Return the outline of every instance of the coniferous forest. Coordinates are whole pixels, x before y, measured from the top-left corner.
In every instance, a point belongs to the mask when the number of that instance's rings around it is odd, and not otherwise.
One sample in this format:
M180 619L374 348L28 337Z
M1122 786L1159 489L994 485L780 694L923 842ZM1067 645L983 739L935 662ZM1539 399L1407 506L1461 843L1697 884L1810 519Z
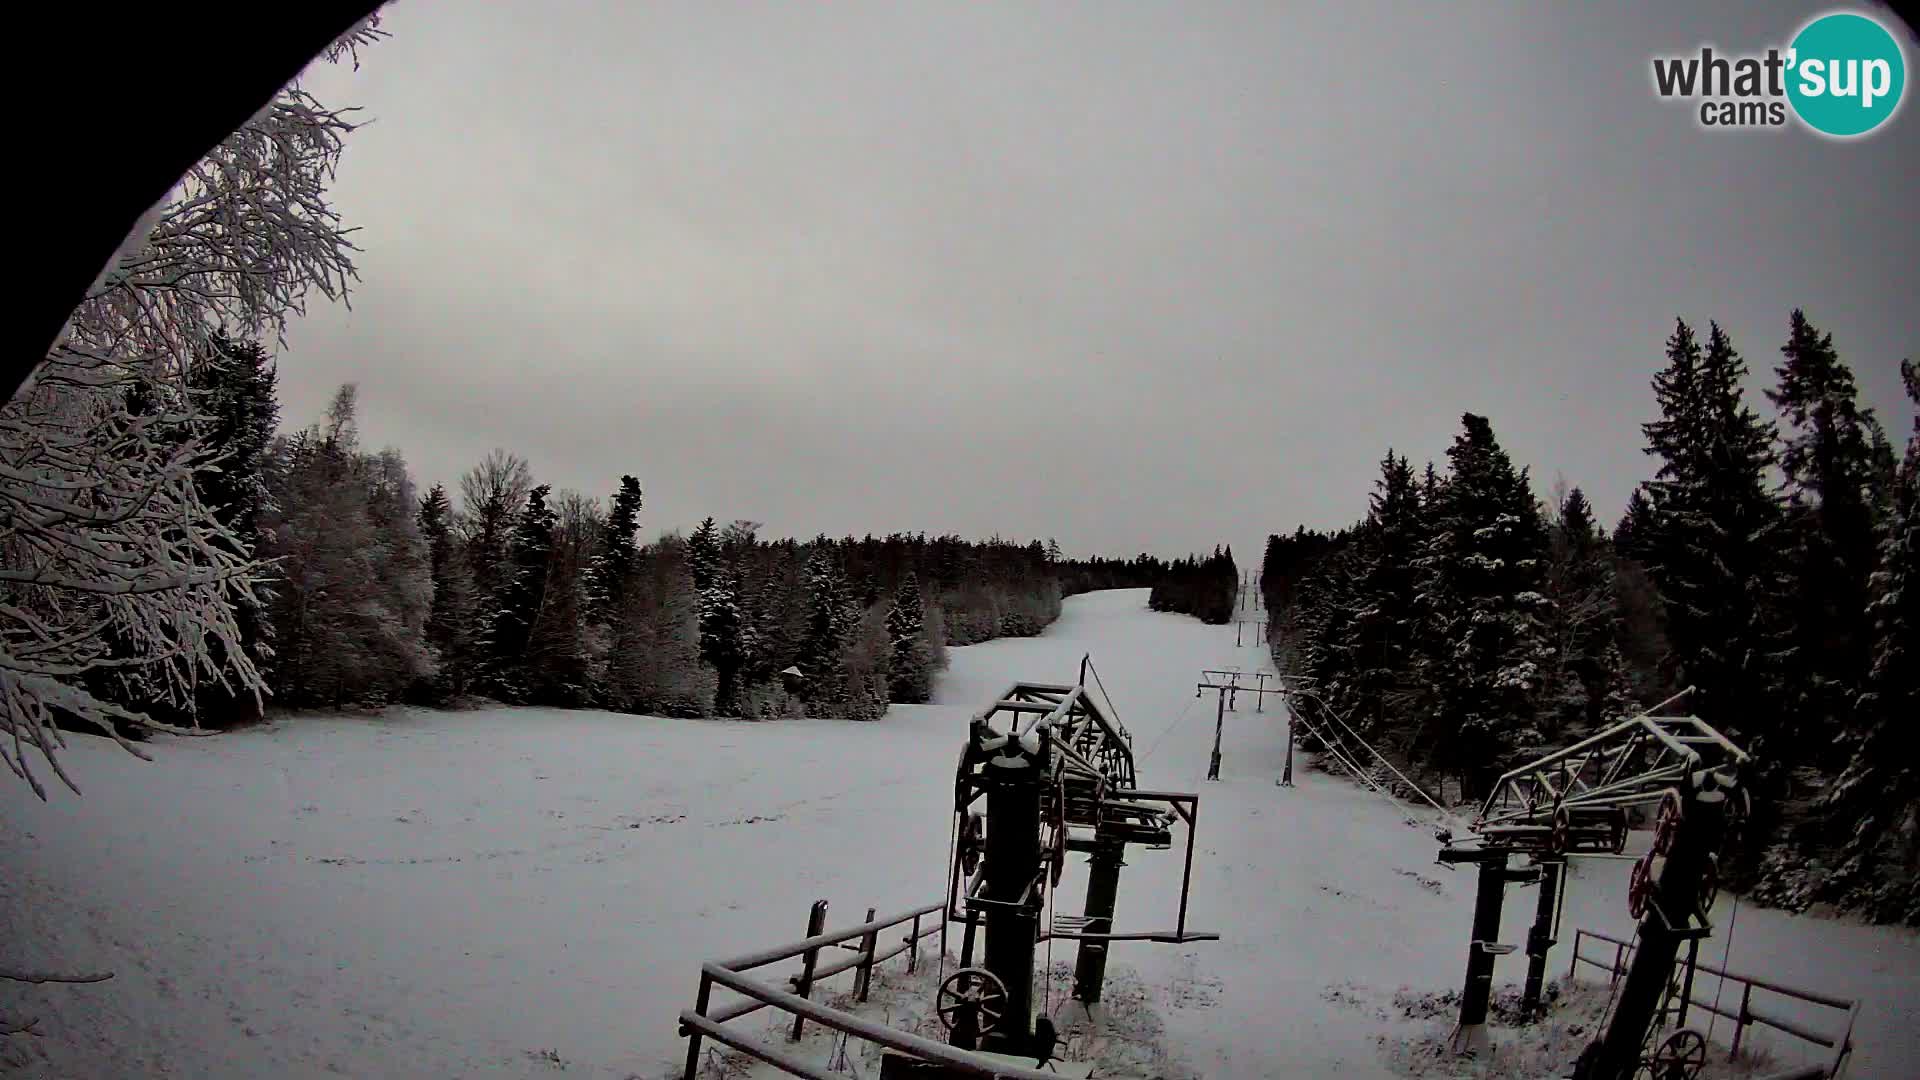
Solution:
M1853 375L1830 339L1795 310L1766 397L1775 412L1770 418L1746 404L1749 367L1724 330L1678 322L1652 384L1655 419L1640 426L1650 471L1611 528L1578 486L1554 491L1544 503L1499 441L1489 418L1468 413L1442 461L1415 467L1407 455L1387 450L1364 519L1332 533L1303 529L1268 539L1262 586L1272 614L1272 645L1281 670L1316 676L1326 700L1360 732L1429 777L1456 779L1465 798L1480 796L1503 770L1692 687L1671 709L1703 717L1756 755L1751 777L1754 810L1735 875L1761 900L1796 908L1827 901L1883 921L1920 922L1920 773L1911 754L1920 730L1920 675L1916 675L1916 504L1920 504L1920 371L1906 360L1900 367L1915 415L1891 421L1905 448L1898 455L1882 421L1860 403Z

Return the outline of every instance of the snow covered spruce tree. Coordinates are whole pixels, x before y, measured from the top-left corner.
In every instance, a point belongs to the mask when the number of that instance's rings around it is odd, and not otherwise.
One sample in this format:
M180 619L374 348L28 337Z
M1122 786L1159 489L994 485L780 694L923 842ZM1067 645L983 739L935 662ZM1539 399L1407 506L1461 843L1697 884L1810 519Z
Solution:
M0 759L44 797L31 753L72 786L58 763L60 721L114 734L114 725L152 723L144 708L107 699L88 688L88 674L110 667L139 671L154 694L143 703L188 710L204 683L252 697L264 689L238 612L256 605L263 568L246 554L250 547L204 500L199 480L219 465L204 436L211 424L204 397L187 376L194 361L218 353L218 334L247 339L279 333L313 291L338 299L354 275L347 232L327 202L327 187L351 122L294 84L285 89L185 175L173 192L142 219L72 314L43 363L0 410L0 736ZM335 60L380 35L369 19L328 52Z
M1776 371L1779 386L1766 392L1785 420L1777 455L1787 494L1787 547L1793 568L1794 592L1785 600L1797 658L1794 703L1810 733L1834 730L1846 720L1869 665L1867 623L1861 616L1868 602L1868 580L1875 564L1874 503L1877 481L1874 445L1878 427L1870 411L1859 406L1853 374L1838 356L1830 337L1813 328L1799 309L1791 314L1789 339L1781 351L1786 360ZM1807 746L1822 763L1837 769L1836 739L1816 735Z
M808 619L797 662L805 677L804 696L811 714L819 716L842 716L849 698L846 656L860 614L849 598L845 576L831 543L821 537L807 561L802 577Z
M1496 440L1487 418L1468 413L1448 453L1451 469L1431 515L1432 534L1423 563L1422 608L1428 631L1445 651L1441 662L1429 665L1439 703L1423 738L1433 763L1461 775L1468 796L1482 793L1515 752L1541 740L1535 721L1544 680L1554 661L1549 631L1553 602L1544 595L1547 555L1546 533L1525 469L1516 469Z
M740 601L741 578L736 566L724 556L722 536L713 518L707 517L687 542L687 553L699 599L700 648L703 661L713 669L716 677L715 711L723 715L738 715L739 674L748 658L745 623Z
M1548 734L1564 740L1587 733L1607 717L1617 717L1629 711L1632 694L1615 634L1618 607L1614 562L1608 537L1597 525L1582 489L1574 487L1558 498L1549 526L1549 557L1545 592L1554 603L1548 629L1554 650L1554 662L1546 681L1541 719Z
M498 588L493 597L495 616L487 643L481 682L487 691L507 702L520 703L527 701L532 687L528 659L538 622L548 598L548 566L554 540L555 516L547 501L551 486L541 484L532 488L508 538Z
M1417 484L1408 459L1389 450L1355 546L1356 576L1352 582L1357 607L1352 616L1350 647L1346 658L1351 667L1350 721L1363 732L1384 728L1400 712L1413 689L1408 683L1418 639L1417 572L1415 561L1427 537Z
M1760 702L1761 669L1768 664L1770 603L1780 592L1780 506L1767 489L1766 470L1772 463L1772 428L1741 400L1746 367L1718 324L1711 325L1708 346L1703 352L1691 328L1682 320L1668 341L1668 365L1653 380L1661 419L1643 425L1648 452L1662 461L1648 488L1653 514L1634 539L1661 593L1678 682L1697 686L1689 707L1716 724L1748 736L1768 734L1751 729L1754 718L1778 708L1747 709Z
M1768 486L1767 473L1773 462L1773 428L1743 402L1746 366L1722 329L1712 323L1704 351L1684 320L1668 340L1668 364L1653 380L1661 418L1643 426L1650 453L1662 462L1648 488L1653 514L1637 543L1661 598L1669 647L1667 666L1675 685L1696 687L1685 706L1741 742L1758 759L1746 778L1753 787L1754 815L1745 834L1752 845L1728 871L1730 879L1742 880L1751 872L1761 842L1778 828L1802 700L1793 690L1800 661L1782 623L1782 599L1795 594L1784 557L1783 508Z
M471 571L453 531L453 511L443 485L435 484L421 500L417 514L418 529L428 548L432 599L425 628L425 638L439 660L439 672L425 697L431 701L444 701L466 692L471 678L473 661L471 640L475 599Z
M910 570L900 583L887 616L887 632L890 644L890 701L904 703L925 703L930 697L938 660L933 643L928 640L924 613L925 603L915 574Z
M1839 745L1848 762L1822 794L1813 826L1798 835L1799 844L1781 844L1769 852L1756 894L1797 909L1815 901L1834 902L1880 921L1920 925L1920 769L1913 764L1911 748L1920 728L1920 584L1920 369L1910 359L1900 365L1907 393L1915 409L1912 430L1878 527L1877 565L1869 581L1866 627L1870 664Z

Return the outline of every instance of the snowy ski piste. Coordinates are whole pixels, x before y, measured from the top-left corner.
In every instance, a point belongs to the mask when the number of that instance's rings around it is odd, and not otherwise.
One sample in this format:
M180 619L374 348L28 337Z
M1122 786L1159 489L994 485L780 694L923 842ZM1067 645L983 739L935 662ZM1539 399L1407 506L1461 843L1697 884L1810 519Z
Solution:
M690 721L532 708L285 718L259 729L206 738L157 737L143 763L103 740L75 738L64 760L85 797L55 787L43 805L22 784L5 785L0 804L12 845L0 892L15 965L31 969L113 971L113 980L84 986L0 986L6 1013L38 1018L40 1035L0 1043L0 1071L67 1077L566 1075L609 1078L678 1076L685 1050L675 1019L691 1002L701 962L802 938L811 902L829 900L829 929L940 900L946 875L956 753L972 715L1015 680L1070 680L1090 652L1150 786L1201 795L1188 924L1220 931L1220 942L1114 944L1109 970L1110 1038L1137 1040L1140 1065L1171 1077L1511 1076L1419 1051L1451 1018L1421 1002L1460 989L1473 897L1473 875L1436 865L1431 819L1296 759L1296 788L1276 787L1286 748L1284 711L1245 700L1225 717L1223 779L1206 782L1214 706L1192 690L1201 669L1268 670L1262 648L1235 648L1233 629L1147 610L1144 589L1075 596L1044 636L955 648L932 705L894 706L881 721ZM1730 968L1867 1002L1855 1029L1854 1077L1920 1076L1920 947L1912 933L1741 906ZM1629 937L1624 861L1576 860L1549 976L1565 980L1574 927ZM1182 870L1178 852L1129 853L1114 928L1173 926ZM1769 1072L1818 1060L1811 1049L1753 1028ZM878 1008L907 1010L914 992L894 960L873 996ZM1506 906L1502 940L1523 942L1534 905L1521 890ZM792 1017L770 1009L737 1023L773 1044ZM1034 1000L1064 1018L1081 1007L1050 979ZM1070 869L1057 908L1079 911L1082 876ZM1518 986L1525 958L1508 957L1495 986ZM1543 1060L1521 1075L1558 1076L1569 1060ZM1074 950L1063 941L1041 965L1071 966ZM1728 941L1717 934L1700 958L1718 966ZM1586 967L1580 981L1605 996L1605 975ZM921 953L922 975L937 967L935 943ZM740 1065L736 1075L778 1075L771 1067ZM816 996L845 991L844 974Z

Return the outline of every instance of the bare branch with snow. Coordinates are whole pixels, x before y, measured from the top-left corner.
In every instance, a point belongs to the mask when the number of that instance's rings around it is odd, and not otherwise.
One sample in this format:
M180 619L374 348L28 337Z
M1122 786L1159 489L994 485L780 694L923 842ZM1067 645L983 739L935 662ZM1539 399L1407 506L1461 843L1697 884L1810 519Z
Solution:
M346 110L328 109L295 83L191 169L89 291L41 367L0 410L0 761L45 799L35 757L73 789L59 759L62 723L83 723L140 752L115 731L120 723L158 726L120 700L185 706L204 683L260 695L264 681L240 645L236 606L256 605L266 566L244 555L253 546L224 527L199 495L198 479L220 469L220 457L201 442L209 420L185 376L190 364L213 353L218 335L283 338L288 316L303 313L310 293L343 302L356 275L349 232L326 199L345 135L354 128ZM381 36L376 16L352 29L327 55L337 61ZM109 694L103 687L111 680L138 679L139 695Z

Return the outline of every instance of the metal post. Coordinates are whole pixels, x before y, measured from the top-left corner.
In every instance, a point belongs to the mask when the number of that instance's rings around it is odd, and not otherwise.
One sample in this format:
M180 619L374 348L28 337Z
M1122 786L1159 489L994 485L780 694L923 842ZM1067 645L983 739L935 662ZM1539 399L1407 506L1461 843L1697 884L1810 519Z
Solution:
M1227 690L1222 686L1218 691L1218 706L1216 720L1216 734L1213 746L1207 780L1218 781L1220 777L1221 753L1221 741Z
M1118 876L1123 863L1124 842L1100 841L1092 852L1084 911L1086 918L1084 932L1090 934L1111 934L1116 901ZM1079 944L1072 997L1088 1004L1098 1003L1101 998L1109 943L1105 940L1083 939Z
M1491 1046L1487 1023L1496 954L1490 947L1495 945L1499 932L1509 853L1502 849L1489 849L1478 853L1479 873L1466 978L1463 990L1460 1018L1449 1040L1449 1049L1458 1056L1476 1056Z
M874 956L877 950L878 930L870 930L862 936L860 944L863 957L856 970L856 994L858 1002L866 1002L869 996ZM869 907L863 922L870 923L874 921L877 912L877 908Z
M683 1080L695 1080L699 1063L700 1052L702 1047L703 1034L698 1028L689 1030L689 1042ZM698 1014L704 1016L709 1006L712 986L711 977L703 970L699 984L694 1011Z
M1697 962L1699 938L1692 938L1688 944L1689 954L1679 999L1676 1027L1685 1027Z
M1744 985L1739 1011L1739 1017L1737 1021L1730 1051L1730 1058L1735 1060L1739 1058L1742 1039L1744 1031L1750 1022L1750 1001L1753 985L1749 982Z
M1287 707L1288 712L1287 723L1287 738L1285 762L1280 786L1294 787L1293 776L1294 724L1293 709L1289 700Z
M1681 942L1692 936L1692 922L1702 875L1710 855L1720 844L1726 795L1719 791L1701 791L1688 798L1674 835L1672 849L1660 874L1639 928L1639 944L1618 994L1615 1011L1591 1068L1581 1080L1628 1080L1638 1067L1641 1047L1672 972Z
M1191 801L1187 820L1188 832L1179 905L1177 917L1177 934L1184 937L1193 857L1194 836L1197 831L1198 799Z
M997 1027L982 1040L982 1048L1022 1054L1031 1044L1032 1007L1031 1001L1038 908L1032 888L1042 865L1039 834L1044 770L1043 759L1023 756L1013 763L1002 765L999 758L988 761L985 772L988 793L984 899L996 902L987 909L984 966L1004 984L1009 999Z
M1529 933L1527 945L1528 965L1523 994L1523 1014L1531 1020L1542 1012L1541 999L1548 953L1556 942L1553 936L1553 921L1560 877L1565 865L1563 856L1542 859L1539 864L1541 872L1536 919Z
M912 920L911 935L909 942L907 974L914 974L917 966L918 944L920 937L920 915L916 914Z
M809 996L818 956L818 947L804 952L802 972L796 983L796 993L804 999ZM810 939L823 933L827 909L827 901L821 898L811 906L806 937ZM797 1041L801 1037L804 1018L796 1013L789 1041Z

